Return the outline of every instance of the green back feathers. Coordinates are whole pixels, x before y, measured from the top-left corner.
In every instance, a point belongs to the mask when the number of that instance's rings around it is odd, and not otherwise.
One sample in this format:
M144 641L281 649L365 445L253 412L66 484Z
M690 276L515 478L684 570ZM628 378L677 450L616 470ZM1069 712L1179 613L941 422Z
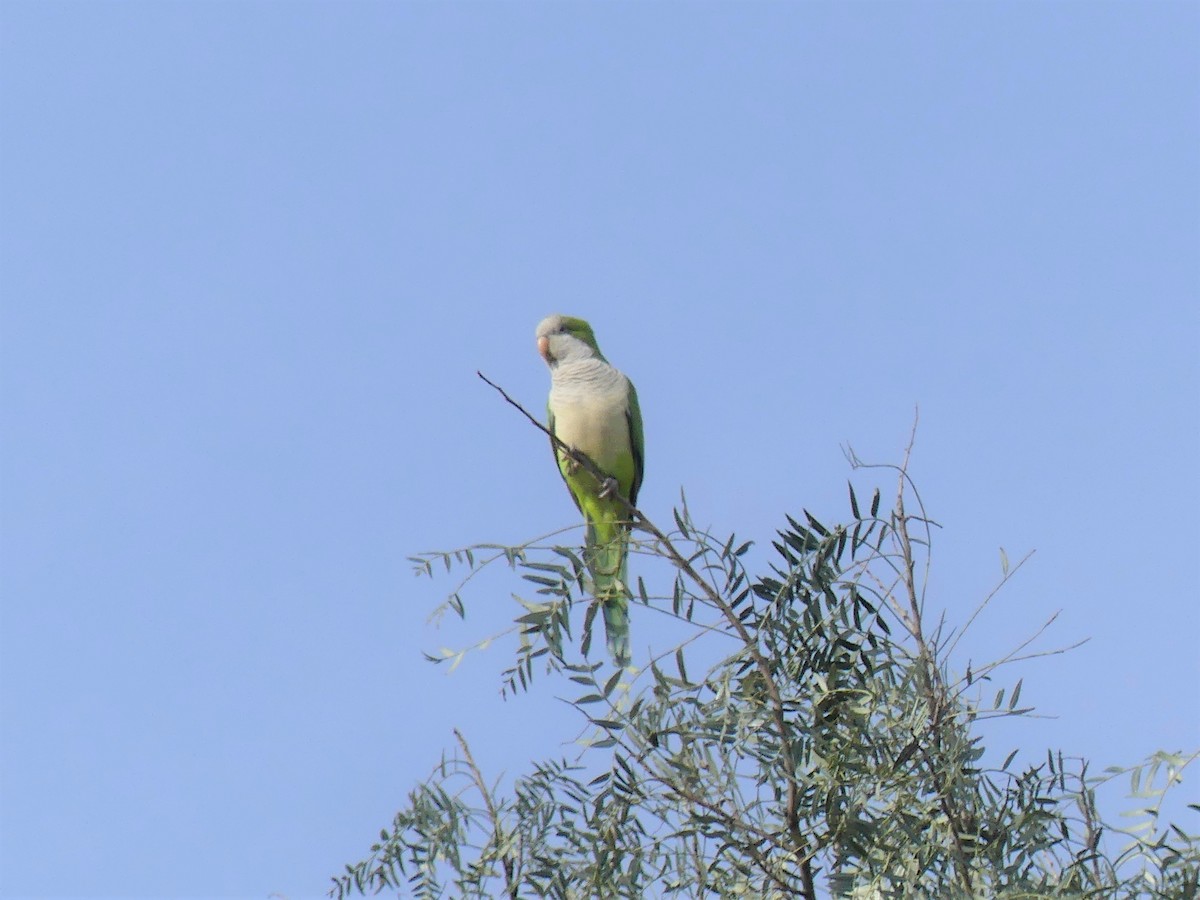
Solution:
M644 437L642 419L636 390L630 380L629 385L629 406L626 416L630 431L630 437L634 466L633 481L625 492L630 504L636 506L638 494L642 483L644 471Z

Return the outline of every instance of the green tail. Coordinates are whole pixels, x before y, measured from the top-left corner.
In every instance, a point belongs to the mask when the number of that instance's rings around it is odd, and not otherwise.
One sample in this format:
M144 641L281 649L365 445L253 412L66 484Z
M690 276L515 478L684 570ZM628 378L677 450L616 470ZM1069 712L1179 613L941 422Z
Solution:
M629 526L624 523L589 523L587 531L586 561L592 575L595 597L602 605L608 650L618 666L624 666L630 661L630 643L628 610L629 592L627 581L627 549L629 537Z

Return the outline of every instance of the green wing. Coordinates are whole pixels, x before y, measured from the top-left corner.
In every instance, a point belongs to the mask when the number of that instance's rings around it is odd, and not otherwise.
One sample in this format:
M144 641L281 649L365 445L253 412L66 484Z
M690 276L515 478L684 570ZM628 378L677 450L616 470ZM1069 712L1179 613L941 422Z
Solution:
M641 413L636 391L631 381L629 381L629 398L626 417L630 433L630 444L634 460L634 477L627 495L630 504L636 506L638 494L643 480L644 468L644 437Z

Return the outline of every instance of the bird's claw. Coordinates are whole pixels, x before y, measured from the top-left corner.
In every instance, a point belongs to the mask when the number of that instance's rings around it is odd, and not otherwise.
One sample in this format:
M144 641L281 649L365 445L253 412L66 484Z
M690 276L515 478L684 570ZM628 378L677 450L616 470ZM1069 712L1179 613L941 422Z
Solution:
M619 486L617 480L611 476L604 479L601 485L598 495L600 499L607 499L617 495L619 491Z

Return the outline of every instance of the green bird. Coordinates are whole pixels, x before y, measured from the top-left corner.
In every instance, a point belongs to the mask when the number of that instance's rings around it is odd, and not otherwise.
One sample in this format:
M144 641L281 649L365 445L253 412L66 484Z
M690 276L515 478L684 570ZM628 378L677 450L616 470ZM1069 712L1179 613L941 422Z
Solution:
M548 403L549 429L563 444L586 455L608 477L603 483L552 444L558 467L575 503L585 518L586 531L584 558L592 577L595 597L602 605L609 652L620 667L629 662L627 551L631 525L626 509L614 495L614 491L634 505L643 479L644 457L643 429L636 391L628 378L604 359L590 325L582 319L553 314L540 322L536 332L538 351L551 369L551 387Z

